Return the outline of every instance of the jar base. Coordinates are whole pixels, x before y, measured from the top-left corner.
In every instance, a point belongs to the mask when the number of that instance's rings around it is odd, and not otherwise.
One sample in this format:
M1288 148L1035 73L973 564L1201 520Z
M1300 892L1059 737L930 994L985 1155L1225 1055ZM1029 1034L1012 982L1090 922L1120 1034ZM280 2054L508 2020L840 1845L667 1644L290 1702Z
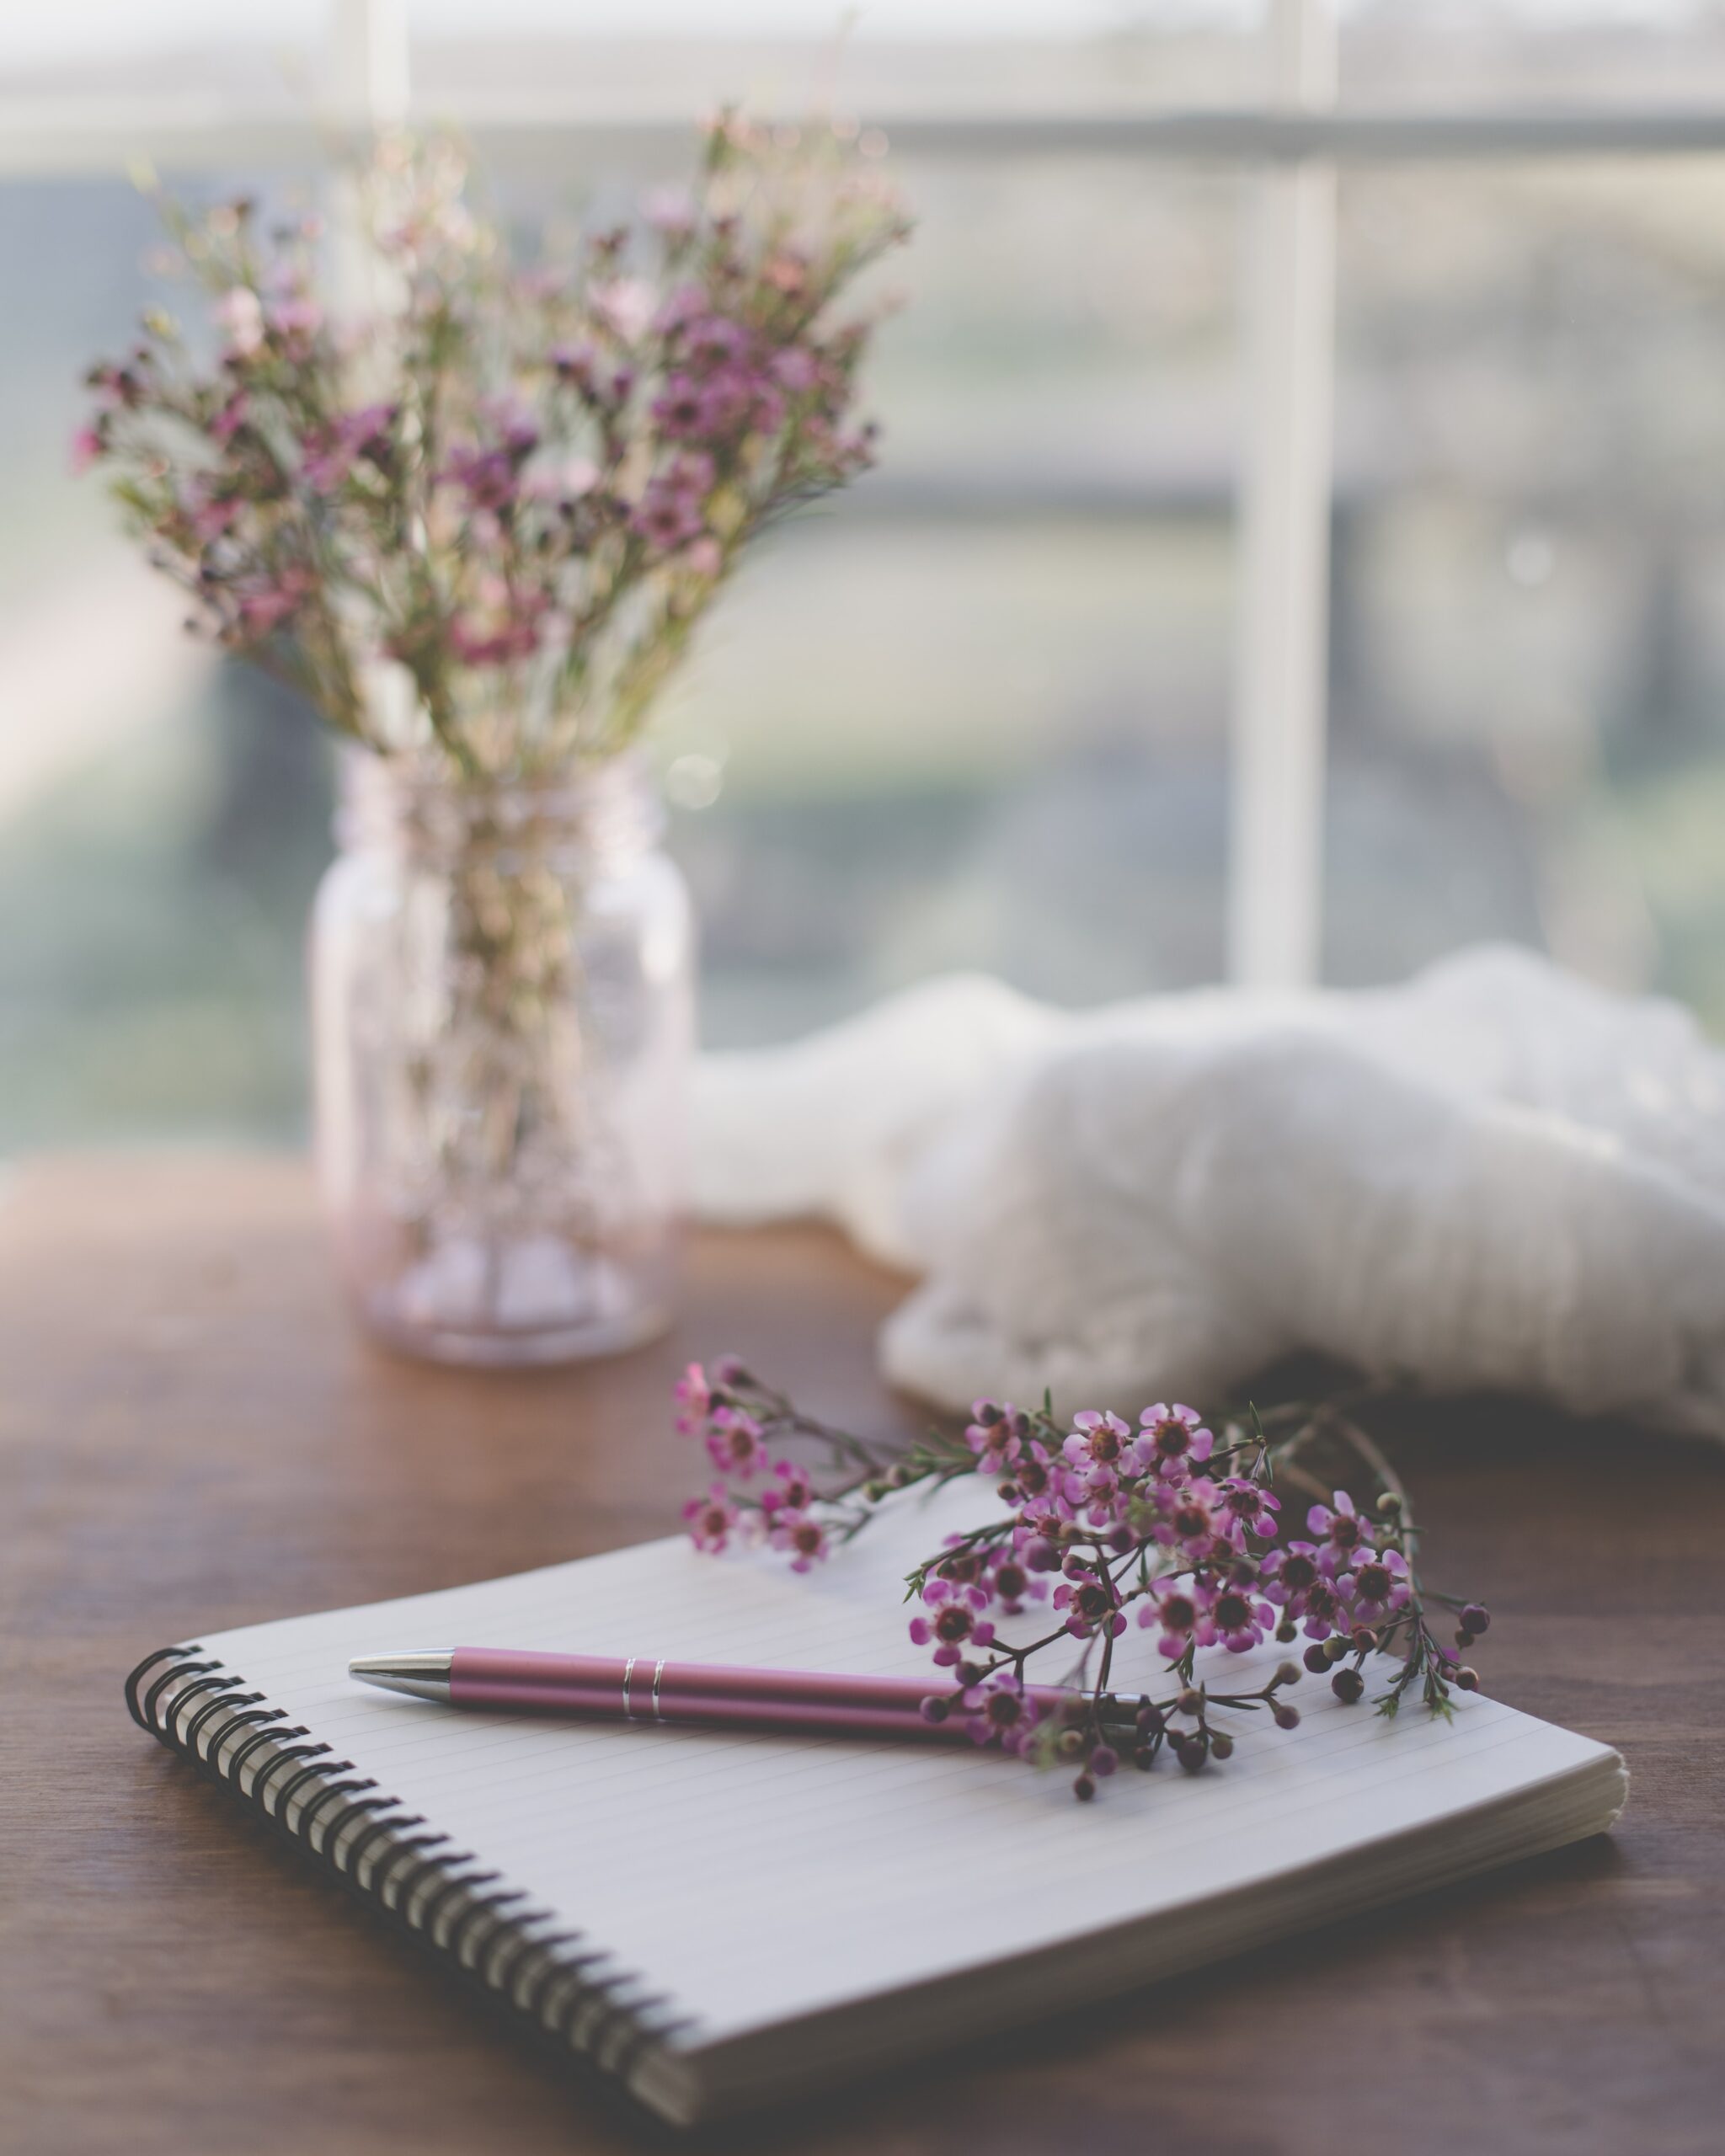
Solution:
M442 1242L417 1261L381 1278L371 1273L353 1283L360 1314L369 1331L397 1352L439 1364L492 1368L531 1367L578 1362L628 1352L665 1333L671 1321L669 1267L661 1251L656 1261L585 1251L543 1235L486 1249L464 1237Z
M527 1332L428 1328L403 1322L395 1313L371 1305L360 1313L368 1331L388 1348L416 1359L444 1365L493 1369L537 1368L573 1364L628 1353L665 1335L673 1321L670 1309L644 1310L631 1318Z

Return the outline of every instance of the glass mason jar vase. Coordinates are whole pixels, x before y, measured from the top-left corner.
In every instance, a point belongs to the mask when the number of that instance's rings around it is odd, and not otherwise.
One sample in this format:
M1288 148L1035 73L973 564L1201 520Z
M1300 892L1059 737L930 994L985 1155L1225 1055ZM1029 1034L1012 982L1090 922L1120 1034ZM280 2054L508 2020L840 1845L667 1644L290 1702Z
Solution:
M685 1086L692 1042L692 915L681 876L660 847L664 817L642 764L627 755L582 774L526 784L470 784L356 752L345 762L339 851L316 899L310 956L318 1173L343 1273L366 1321L393 1345L440 1361L510 1365L573 1359L628 1348L661 1331L670 1317L676 1225L682 1195Z

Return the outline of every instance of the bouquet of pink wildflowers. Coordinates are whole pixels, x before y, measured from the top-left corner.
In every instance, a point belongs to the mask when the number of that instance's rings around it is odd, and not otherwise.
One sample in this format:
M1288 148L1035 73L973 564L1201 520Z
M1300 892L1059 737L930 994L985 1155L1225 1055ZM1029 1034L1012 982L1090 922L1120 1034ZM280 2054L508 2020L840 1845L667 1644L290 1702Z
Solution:
M735 1535L763 1541L803 1572L865 1529L875 1507L895 1492L983 1476L1001 1500L975 1529L950 1535L909 1575L910 1638L932 1652L929 1721L962 1717L972 1738L1035 1761L1076 1767L1075 1792L1087 1800L1124 1761L1147 1771L1166 1752L1191 1773L1232 1753L1231 1716L1262 1711L1283 1729L1300 1721L1284 1692L1301 1678L1301 1666L1284 1661L1263 1684L1235 1690L1198 1662L1202 1650L1241 1655L1270 1638L1286 1645L1305 1637L1304 1671L1327 1674L1333 1693L1348 1705L1365 1697L1367 1667L1393 1663L1376 1711L1393 1717L1410 1694L1447 1717L1452 1689L1476 1689L1477 1673L1460 1657L1490 1623L1483 1606L1426 1588L1415 1563L1418 1540L1409 1495L1343 1396L1224 1422L1218 1435L1191 1406L1156 1402L1131 1424L1103 1410L1057 1421L1048 1401L1033 1412L980 1400L961 1436L936 1432L898 1456L821 1422L728 1357L709 1372L692 1365L679 1385L679 1428L702 1438L719 1477L684 1510L696 1545L716 1553ZM1165 1696L1111 1689L1114 1644L1131 1624L1153 1631L1168 1673ZM1341 1454L1370 1486L1370 1507L1313 1476L1312 1462ZM1055 1713L1039 1712L1027 1689L1033 1659L1038 1684L1065 1684L1068 1699ZM1278 1485L1315 1498L1290 1534ZM1445 1611L1455 1646L1440 1642L1432 1626ZM799 1459L810 1443L823 1457L816 1470ZM1069 1668L1044 1672L1047 1658L1064 1651Z
M453 140L383 141L362 184L380 303L366 319L339 321L320 293L314 221L264 232L251 203L231 201L195 217L167 205L177 267L209 295L217 341L200 354L166 313L153 309L131 355L90 371L97 408L75 446L79 462L103 463L151 556L195 600L194 626L298 684L331 723L371 749L440 757L462 778L529 778L611 753L633 738L655 691L751 537L790 508L840 486L869 463L872 430L850 416L869 324L836 314L841 294L909 229L897 200L850 138L830 129L767 131L726 115L708 131L697 186L652 197L638 226L590 232L572 263L522 270L467 198L466 159Z

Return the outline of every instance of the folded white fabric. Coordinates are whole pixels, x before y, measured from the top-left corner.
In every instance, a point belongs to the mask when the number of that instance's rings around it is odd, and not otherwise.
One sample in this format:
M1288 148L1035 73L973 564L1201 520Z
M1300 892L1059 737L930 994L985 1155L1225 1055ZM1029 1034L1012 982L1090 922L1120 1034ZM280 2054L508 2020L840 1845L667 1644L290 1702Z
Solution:
M939 979L791 1048L704 1058L697 1095L697 1209L731 1223L813 1214L836 1221L871 1252L925 1277L884 1329L883 1365L893 1381L949 1406L984 1393L1133 1408L1161 1396L1215 1402L1285 1352L1312 1349L1439 1393L1490 1387L1725 1437L1725 1059L1679 1006L1601 993L1525 952L1493 947L1463 953L1391 990L1271 997L1220 990L1156 997L1080 1015L1055 1011L975 976Z

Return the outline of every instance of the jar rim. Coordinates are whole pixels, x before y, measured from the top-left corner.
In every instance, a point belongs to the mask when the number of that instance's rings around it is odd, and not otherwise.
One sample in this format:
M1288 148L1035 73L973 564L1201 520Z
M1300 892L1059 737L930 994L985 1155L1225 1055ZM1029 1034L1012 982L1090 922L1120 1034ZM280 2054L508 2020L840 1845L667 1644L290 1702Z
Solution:
M390 756L349 744L342 754L334 832L344 851L383 843L430 853L521 844L537 848L564 844L593 851L639 850L656 843L665 828L665 811L648 759L634 746L590 764L531 775L471 777L424 757Z

